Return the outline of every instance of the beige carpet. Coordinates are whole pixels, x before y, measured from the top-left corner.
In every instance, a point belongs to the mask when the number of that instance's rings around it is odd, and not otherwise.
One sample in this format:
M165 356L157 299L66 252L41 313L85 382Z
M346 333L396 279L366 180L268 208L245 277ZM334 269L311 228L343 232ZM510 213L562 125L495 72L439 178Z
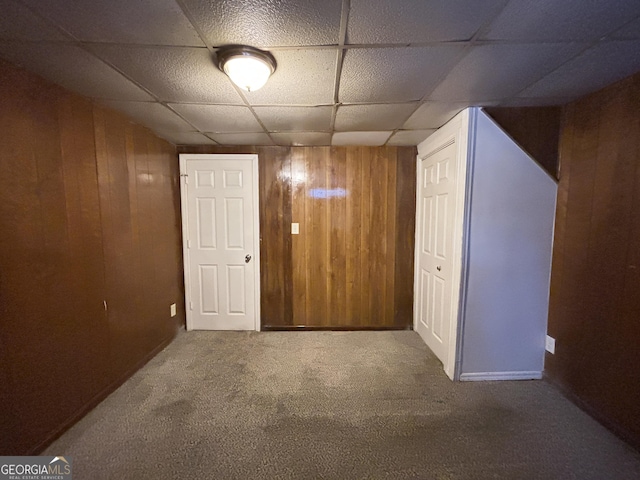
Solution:
M440 365L415 332L184 332L151 362L50 447L44 453L73 457L74 479L402 479L640 479L640 455L577 408L544 381L514 382L452 383L445 377Z

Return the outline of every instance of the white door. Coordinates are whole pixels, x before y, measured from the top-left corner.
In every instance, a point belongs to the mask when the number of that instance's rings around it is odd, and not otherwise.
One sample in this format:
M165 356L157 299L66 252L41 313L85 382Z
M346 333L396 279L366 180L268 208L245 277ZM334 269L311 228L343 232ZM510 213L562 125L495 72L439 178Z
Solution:
M181 154L180 159L182 211L187 323L187 329L214 330L259 330L259 266L257 169L258 155L195 155Z
M444 127L422 143L419 148L418 165L416 239L416 271L415 284L414 327L428 346L441 361L448 376L453 379L455 374L457 324L462 247L461 232L463 223L462 210L464 203L464 176L466 172L466 146L460 144L463 131L461 121L456 121L452 125Z

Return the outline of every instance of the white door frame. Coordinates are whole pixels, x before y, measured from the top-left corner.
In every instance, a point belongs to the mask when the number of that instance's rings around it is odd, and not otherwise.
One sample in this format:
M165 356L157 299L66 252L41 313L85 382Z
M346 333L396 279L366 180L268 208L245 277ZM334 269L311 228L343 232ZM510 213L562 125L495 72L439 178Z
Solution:
M451 286L452 290L450 310L451 314L447 357L443 362L444 371L451 380L459 380L459 369L461 354L459 335L461 331L460 302L464 300L464 259L466 255L467 228L468 222L466 215L468 211L467 202L470 197L466 192L468 185L467 177L470 160L468 152L472 151L469 145L470 122L475 122L476 109L465 109L444 126L439 129L418 146L418 154L416 160L416 218L414 264L414 309L413 328L417 332L419 309L419 259L419 249L422 244L420 222L422 215L422 203L420 199L420 170L421 161L451 143L458 143L456 163L456 175L457 183L455 192L456 204L454 215L454 230L452 238L452 265Z
M181 198L182 236L185 294L186 326L188 331L193 329L191 312L189 305L191 294L190 268L188 242L188 223L187 200L188 181L187 172L187 161L191 159L196 160L234 160L247 159L252 161L253 183L253 203L254 219L253 223L254 231L253 258L255 262L254 293L255 331L260 331L260 242L259 181L258 154L179 154L180 186Z

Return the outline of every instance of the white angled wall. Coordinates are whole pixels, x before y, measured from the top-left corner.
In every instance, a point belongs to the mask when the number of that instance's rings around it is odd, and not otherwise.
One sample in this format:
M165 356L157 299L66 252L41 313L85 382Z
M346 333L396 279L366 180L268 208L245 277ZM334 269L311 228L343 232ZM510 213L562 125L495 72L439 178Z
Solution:
M470 153L472 172L470 179L471 189L467 246L466 279L466 296L461 311L461 356L460 371L462 380L477 380L497 378L538 378L543 370L544 347L548 310L550 271L557 185L555 181L482 111L478 111L475 133L475 147Z

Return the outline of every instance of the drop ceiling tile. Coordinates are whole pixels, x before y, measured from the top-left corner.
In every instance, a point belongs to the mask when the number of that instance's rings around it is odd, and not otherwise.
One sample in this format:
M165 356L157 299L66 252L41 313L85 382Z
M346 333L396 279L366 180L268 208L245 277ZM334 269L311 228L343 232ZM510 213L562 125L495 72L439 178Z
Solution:
M204 132L227 133L234 133L247 132L251 133L260 132L263 130L251 112L249 108L241 106L221 105L172 104L169 105L199 130Z
M446 123L458 113L469 105L466 103L448 103L426 102L420 106L402 126L403 129L417 130L424 129L437 129Z
M300 50L281 50L272 52L277 62L277 68L264 87L254 92L243 92L250 104L257 105L277 104L284 105L313 105L333 103L334 82L337 58L337 49L302 49Z
M561 106L575 99L575 95L570 97L549 97L529 98L521 97L523 98L514 97L501 102L495 106L504 107L533 107L556 106Z
M214 46L229 44L246 44L258 47L319 45L338 44L338 39L342 4L342 0L318 0L301 2L294 0L183 0L198 25Z
M571 97L575 98L595 91L628 76L640 70L640 40L634 41L614 41L601 43L588 50L532 85L518 95L520 97Z
M505 99L512 96L565 62L585 48L585 44L492 44L475 46L452 70L430 96L430 100L442 102L469 102L475 104L483 104L490 101Z
M618 0L613 3L609 0L535 0L512 0L491 25L484 38L494 40L539 41L551 42L558 41L590 41L597 40L619 27L640 13L640 2L636 0Z
M205 46L196 31L174 0L122 0L96 1L61 0L23 0L37 12L60 26L81 41L116 43L193 46Z
M610 36L613 38L620 39L640 39L640 16L634 20L628 23L620 29Z
M273 141L269 137L266 133L229 133L221 134L213 133L208 135L221 145L274 145Z
M155 131L170 132L186 132L193 131L194 127L190 125L168 108L158 103L148 102L101 101L104 105L124 113L138 123L143 125Z
M216 143L211 139L199 132L171 132L155 131L156 134L175 145L215 145Z
M381 104L359 105L342 105L338 107L335 124L335 130L342 131L369 131L392 130L400 128L417 107L418 103L407 103L405 104Z
M405 0L401 2L394 0L352 0L347 31L347 43L352 44L411 43L462 40L469 40L481 26L496 16L505 4L506 0L484 0L480 2L471 2L467 0Z
M387 141L387 145L398 146L415 146L419 144L437 130L435 129L427 129L425 130L400 130L393 134L389 140Z
M286 107L271 106L267 107L254 107L254 110L268 131L300 131L304 130L319 131L329 130L331 122L333 107L329 106L305 107Z
M299 145L312 146L316 145L325 146L331 145L331 134L326 132L290 132L286 133L271 133L271 137L273 138L277 145L283 145L287 146L292 145L297 146Z
M70 39L54 27L33 13L26 7L13 1L9 0L2 2L2 15L0 15L0 38L12 40L49 41L61 41Z
M60 44L8 42L0 42L0 56L68 89L89 97L105 99L114 99L136 101L148 101L154 99L128 79L86 51L76 46Z
M337 132L333 134L331 144L335 146L349 146L353 145L358 146L379 146L384 145L392 133L391 131L371 131L367 132Z
M436 86L438 81L448 72L457 56L462 53L463 47L453 46L444 46L440 47L390 48L369 49L365 48L350 49L345 52L339 91L340 103L406 102L419 100Z
M162 101L172 102L242 104L242 100L227 77L214 64L208 50L204 48L154 47L130 47L106 45L94 45L90 48L98 55L144 86Z

